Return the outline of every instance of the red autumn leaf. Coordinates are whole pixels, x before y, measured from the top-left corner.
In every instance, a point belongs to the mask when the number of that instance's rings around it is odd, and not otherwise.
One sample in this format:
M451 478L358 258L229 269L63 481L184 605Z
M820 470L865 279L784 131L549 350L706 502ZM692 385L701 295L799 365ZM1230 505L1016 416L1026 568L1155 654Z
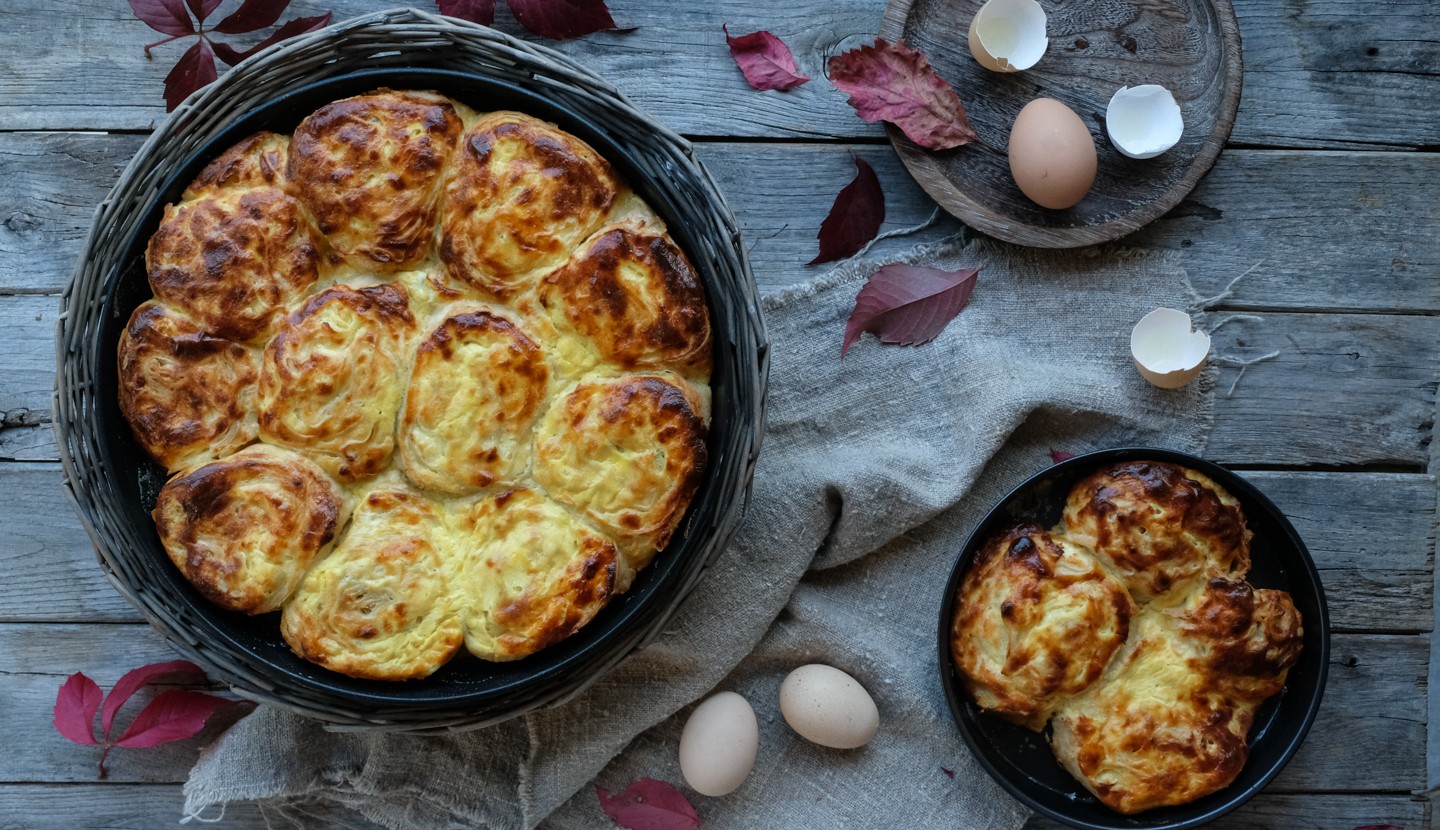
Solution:
M62 736L75 743L91 745L96 744L93 728L94 717L101 702L101 690L95 682L82 673L77 672L69 677L59 689L54 708L53 723Z
M516 19L525 29L540 36L560 40L575 38L600 31L612 30L624 32L633 31L633 27L623 29L617 26L603 0L506 0Z
M699 815L681 792L668 783L650 778L642 778L632 784L617 796L612 797L609 791L597 785L595 789L603 811L618 825L627 830L696 830L700 825Z
M940 767L941 771L950 779L954 780L956 773L952 770L948 768Z
M807 76L799 73L792 52L782 40L770 32L763 30L737 37L729 36L727 25L721 25L732 56L748 83L757 90L788 90L804 84L812 80Z
M187 5L198 21L203 23L206 18L211 13L219 6L222 0L186 0Z
M1064 450L1057 450L1052 448L1050 451L1050 455L1053 464L1058 464L1071 459L1075 457L1075 454Z
M495 9L495 0L437 0L437 5L441 14L485 25L493 24Z
M244 0L240 8L222 20L214 27L214 31L230 34L239 34L253 32L272 25L277 22L291 0Z
M215 711L233 705L234 701L192 690L172 689L160 693L138 714L115 744L120 747L143 748L192 737L202 729L209 718Z
M883 266L873 274L857 295L855 306L847 324L841 357L864 331L875 333L884 344L917 345L933 340L968 303L980 269L943 270L930 267L901 264Z
M216 55L228 65L233 66L272 45L286 39L320 29L328 25L331 19L331 12L320 16L296 18L286 22L268 37L257 44L243 51L237 50L227 44L216 42L213 46Z
M214 81L217 77L214 54L207 40L201 39L185 52L164 80L164 96L167 103L167 112L173 110L193 92Z
M849 102L863 119L872 122L882 120L896 124L914 143L936 150L961 146L977 139L959 99L951 86L936 74L924 55L901 43L892 44L878 38L874 46L866 46L833 56L828 63L830 80L836 87L850 95Z
M807 266L846 258L855 254L877 235L885 217L884 195L872 166L857 156L853 156L858 171L855 179L839 192L818 233L819 253Z
M200 667L188 661L182 660L175 660L146 665L128 672L120 678L112 688L105 701L102 716L102 731L105 736L109 737L114 719L120 708L141 688L161 676L178 674L191 675L204 679L204 672Z
M196 33L182 0L129 0L129 4L136 17L158 32L176 37Z

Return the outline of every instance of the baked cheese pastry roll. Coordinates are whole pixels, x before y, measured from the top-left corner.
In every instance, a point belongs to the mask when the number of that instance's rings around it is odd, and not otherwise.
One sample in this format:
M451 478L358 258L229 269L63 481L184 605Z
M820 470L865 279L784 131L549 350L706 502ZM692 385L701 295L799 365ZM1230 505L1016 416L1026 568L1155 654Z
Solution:
M545 398L550 375L540 346L510 318L481 307L459 309L442 320L418 346L399 425L399 460L411 481L423 488L458 494L473 492L499 482L514 481L530 467L533 427Z
M321 469L300 454L258 443L226 458L178 473L160 491L153 514L159 537L170 558L186 578L209 600L227 609L253 615L276 610L289 598L312 563L327 550L343 522L348 507L346 494Z
M227 150L203 169L192 182L182 196L182 200L192 200L225 188L243 188L271 186L284 188L290 137L262 130L249 136Z
M587 370L596 364L585 353L627 369L672 368L688 374L710 374L711 336L705 293L698 275L681 250L664 234L634 224L609 226L590 238L570 261L541 279L538 301L562 336L582 338L581 345L562 341L560 348L566 352L566 361Z
M707 462L706 427L698 413L697 397L682 380L656 375L627 375L618 377L593 376L567 389L553 402L537 427L534 478L555 498L583 513L618 540L633 569L642 569L667 544L699 486Z
M286 642L301 657L351 677L382 680L406 680L426 677L448 661L464 641L461 626L455 612L443 558L443 523L436 506L426 498L407 490L381 489L366 494L357 505L347 531L332 553L310 571L282 614L281 631Z
M258 375L258 351L207 333L190 317L151 300L138 307L121 335L117 351L120 408L138 441L153 458L169 470L226 456L255 440L257 435L256 390Z
M392 269L414 265L427 256L432 240L444 170L464 126L451 100L435 92L382 90L333 102L306 117L294 131L289 156L288 175L295 193L306 204L336 252L353 263Z
M1290 669L1298 660L1303 647L1303 620L1288 593L1270 589L1256 589L1244 581L1213 578L1187 601L1180 629L1194 650L1197 670L1203 673L1206 687L1222 692L1235 702L1255 707L1282 689Z
M455 594L468 650L484 660L503 661L518 659L561 641L588 623L616 591L617 573L627 568L611 540L594 530L567 509L531 489L507 491L475 502L459 519L452 570L456 573Z
M959 589L951 633L951 651L962 682L980 706L1034 730L1042 729L1058 702L1094 684L1129 636L1132 617L1138 612L1125 587L1084 550L1035 526L1022 526L991 538L980 548Z
M146 257L149 281L156 298L190 314L212 334L244 343L267 335L289 305L308 291L318 278L321 255L313 222L301 206L282 189L267 186L250 188L224 188L165 209L163 220L147 246Z
M1116 463L1082 480L1071 489L1063 515L1065 531L1074 542L1090 548L1126 585L1139 601L1173 605L1200 587L1211 576L1243 577L1250 567L1249 550L1251 536L1238 500L1200 472L1165 463L1137 461Z
M449 276L492 297L504 299L531 283L526 280L537 269L557 265L600 226L623 188L609 164L583 141L541 120L518 113L501 111L482 116L463 136L445 193L439 252Z
M392 283L360 288L338 285L313 296L286 320L263 353L259 387L259 432L263 440L304 451L340 480L351 482L378 474L393 453L395 422L405 384L402 357L410 342L415 324L404 288Z
M1132 644L1096 685L1061 705L1053 721L1052 745L1060 762L1107 806L1126 815L1157 807L1187 803L1230 785L1249 758L1246 737L1260 703L1283 686L1285 675L1299 653L1298 615L1283 621L1272 615L1289 616L1272 598L1235 602L1243 584L1218 579L1220 596L1201 601L1192 610L1208 621L1150 605L1140 613ZM1250 687L1236 686L1236 676L1265 680ZM1211 618L1217 603L1229 609Z

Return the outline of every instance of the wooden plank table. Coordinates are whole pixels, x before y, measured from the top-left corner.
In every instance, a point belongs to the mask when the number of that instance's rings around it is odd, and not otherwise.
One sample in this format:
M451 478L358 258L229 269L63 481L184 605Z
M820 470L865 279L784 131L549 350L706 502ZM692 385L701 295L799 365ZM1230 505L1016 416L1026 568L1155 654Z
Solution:
M1216 353L1243 358L1279 351L1278 358L1251 366L1230 396L1237 369L1224 368L1209 457L1245 471L1292 517L1321 568L1334 616L1334 657L1323 711L1300 754L1266 792L1217 828L1330 828L1392 822L1411 830L1432 825L1424 792L1438 781L1430 720L1437 454L1433 444L1440 327L1440 123L1433 106L1440 97L1440 12L1427 0L1355 4L1339 0L1237 0L1246 58L1245 92L1231 144L1194 195L1130 242L1179 252L1199 292L1212 295L1257 263L1220 309L1254 316L1219 329ZM107 780L96 780L93 753L63 741L50 724L50 706L65 675L81 669L107 687L126 669L173 654L102 577L86 537L63 498L49 411L57 301L97 204L162 113L162 79L181 50L164 46L147 62L140 45L158 39L117 0L8 0L0 28L0 521L9 542L0 547L0 736L0 828L152 828L177 820L181 783L200 749L226 725L217 723L198 738L152 750L115 753ZM695 140L742 222L762 288L806 280L820 218L853 171L852 151L873 162L888 195L887 230L921 222L933 207L902 169L877 128L859 120L821 74L826 56L873 39L884 6L882 0L802 0L778 6L746 0L694 3L612 0L615 16L636 32L596 35L557 47L598 70L647 109ZM787 94L752 92L723 47L722 22L741 32L765 27L784 37L815 82ZM381 8L374 0L297 0L291 12L345 17ZM948 219L913 238L883 242L886 251L955 233L960 225ZM219 828L264 827L258 810L230 809ZM498 27L521 33L502 9Z

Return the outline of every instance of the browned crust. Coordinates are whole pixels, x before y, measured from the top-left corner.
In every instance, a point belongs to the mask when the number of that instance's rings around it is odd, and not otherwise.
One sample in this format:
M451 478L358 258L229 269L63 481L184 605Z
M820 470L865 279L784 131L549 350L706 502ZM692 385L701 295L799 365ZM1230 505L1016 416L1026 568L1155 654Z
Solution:
M1065 526L1072 532L1094 533L1094 549L1109 566L1134 575L1124 581L1147 597L1156 597L1189 580L1213 570L1221 574L1243 577L1249 568L1249 544L1251 535L1237 501L1199 474L1169 463L1138 461L1115 464L1084 479L1072 489L1065 511Z
M496 644L504 659L517 659L537 652L567 638L588 623L608 602L614 592L618 553L614 545L593 535L587 535L578 554L566 569L564 581L558 592L535 596L527 591L497 611L496 620L516 633L497 636Z
M627 369L668 366L709 374L711 359L711 334L705 293L697 273L683 253L665 235L645 234L624 226L608 229L590 240L580 256L543 278L539 302L546 308L559 305L573 330L592 339L604 357ZM622 266L637 267L650 277L649 284L639 288L621 276ZM654 306L657 312L652 320L639 321L632 305Z
M312 211L320 228L341 255L361 257L386 268L397 268L420 261L427 253L434 229L439 191L445 165L464 127L452 103L436 93L400 92L384 89L328 104L306 118L294 131L287 172L295 193ZM408 131L416 124L422 128L417 136ZM377 170L384 174L377 182L370 178Z
M480 119L464 137L445 196L445 213L438 251L449 275L487 294L503 299L517 290L517 278L531 269L558 258L598 227L620 191L612 167L584 142L540 120L516 113L500 112ZM525 150L503 167L493 157L495 146L502 142L519 144ZM572 234L557 236L557 224L569 221L577 222ZM507 256L504 246L514 246Z
M151 300L136 309L121 337L117 351L120 409L137 440L156 461L172 470L197 452L234 450L255 439L255 386L258 375L258 357L240 344L204 333L194 321ZM177 388L171 383L177 370L182 376ZM223 446L210 445L228 434Z
M195 199L209 192L228 187L284 186L290 137L263 130L249 136L227 150L205 167L195 178L182 196L183 200Z
M244 343L268 333L289 302L297 298L317 280L320 257L308 218L295 200L276 187L260 187L214 194L167 209L161 225L149 242L146 254L148 278L155 297L192 315L210 334Z
M173 477L161 490L152 514L160 537L172 561L191 584L210 601L230 610L253 614L273 610L280 604L253 585L225 590L222 586L238 573L246 556L268 556L270 552L239 550L216 553L196 543L202 528L211 535L229 539L243 539L262 515L269 521L265 531L278 544L293 544L299 564L295 576L296 584L312 558L335 538L342 506L330 481L302 459L289 465L243 453L228 459L208 464ZM284 497L283 504L273 496L248 510L231 496L238 482L256 476L269 476Z
M1096 681L1128 638L1134 606L1128 593L1097 567L1080 571L1058 567L1066 553L1050 534L1034 525L1023 525L992 537L980 548L960 587L951 628L951 652L965 688L974 696L982 690L995 700L990 710L1034 730L1042 728L1060 696L1078 693ZM1059 639L1039 641L1024 634L1044 622L1046 602L1062 593L1085 601L1082 623L1067 627ZM1002 664L993 671L975 645L998 638L1009 644ZM992 630L993 601L1000 597L1001 630Z

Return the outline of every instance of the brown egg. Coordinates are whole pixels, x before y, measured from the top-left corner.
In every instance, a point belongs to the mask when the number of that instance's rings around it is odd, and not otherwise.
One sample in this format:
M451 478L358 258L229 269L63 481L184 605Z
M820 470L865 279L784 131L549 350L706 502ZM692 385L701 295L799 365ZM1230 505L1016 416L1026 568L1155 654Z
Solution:
M1050 98L1039 98L1026 105L1019 113L1012 128L1008 148L1010 169L1015 182L1026 196L1043 207L1055 209L1069 208L1080 202L1094 183L1097 166L1097 155L1093 139L1081 118L1065 104Z

